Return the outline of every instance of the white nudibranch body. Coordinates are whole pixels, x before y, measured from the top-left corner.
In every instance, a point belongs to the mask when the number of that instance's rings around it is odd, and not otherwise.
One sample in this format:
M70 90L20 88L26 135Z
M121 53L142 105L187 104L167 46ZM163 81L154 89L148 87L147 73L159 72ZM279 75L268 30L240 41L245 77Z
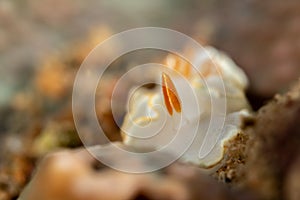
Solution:
M160 77L161 86L151 90L144 88L139 88L130 96L129 103L129 109L121 127L124 145L140 148L151 147L157 149L166 148L172 140L174 143L168 150L176 154L184 149L182 153L181 160L185 162L189 162L204 168L212 168L219 165L225 156L225 147L227 142L235 138L241 132L242 120L244 116L247 116L250 109L248 102L245 96L245 90L248 84L247 78L243 71L228 57L223 53L211 47L206 47L204 52L199 54L195 54L193 63L198 63L194 68L187 62L177 56L173 55L168 56L166 60L167 67L178 73L172 73L168 71L164 71L160 72ZM215 116L219 119L224 119L215 124ZM191 143L183 138L192 137ZM178 137L175 142L175 137Z

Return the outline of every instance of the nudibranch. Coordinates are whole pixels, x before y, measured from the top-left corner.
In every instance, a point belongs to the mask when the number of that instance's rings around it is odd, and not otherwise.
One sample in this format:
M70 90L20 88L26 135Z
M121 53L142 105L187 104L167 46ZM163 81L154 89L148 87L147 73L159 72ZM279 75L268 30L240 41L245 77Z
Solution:
M178 56L171 54L166 58L166 67L177 73L160 72L159 78L161 85L150 90L142 87L136 89L130 97L128 110L121 128L123 140L123 144L138 148L151 147L157 149L163 148L171 141L176 134L180 134L188 137L191 132L196 129L196 134L194 140L181 157L182 161L194 164L200 167L208 169L214 168L220 165L225 157L225 148L228 142L233 140L242 130L243 118L249 115L251 109L246 98L245 93L248 83L248 79L244 73L228 56L212 47L205 47L205 55L199 54L194 56L195 62L199 65L193 66L188 62ZM225 102L226 109L224 115L224 123L219 130L212 130L220 132L220 137L216 144L209 144L214 141L213 134L208 133L207 138L205 139L212 117L212 99L216 100L218 108L218 102ZM186 89L184 85L179 77L184 77L194 93L199 112L193 111L195 108L189 102ZM199 156L199 150L204 144L212 147L212 152L205 157ZM183 126L182 131L177 132L181 127L177 126ZM220 85L224 86L224 90L220 89ZM179 147L181 143L176 143ZM183 114L185 111L188 115Z

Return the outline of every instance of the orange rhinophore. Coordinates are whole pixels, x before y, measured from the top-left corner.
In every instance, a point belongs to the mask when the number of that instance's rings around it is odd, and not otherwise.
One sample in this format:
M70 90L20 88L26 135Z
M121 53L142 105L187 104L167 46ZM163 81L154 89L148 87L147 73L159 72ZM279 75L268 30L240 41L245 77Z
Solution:
M192 68L190 63L186 63L184 66L184 75L187 77L189 77L191 72L191 68Z
M167 56L166 61L166 65L170 68L174 70L180 74L188 78L189 77L191 73L192 67L190 63L184 60L178 56L176 56L171 54Z
M173 108L174 108L176 112L180 113L181 111L181 106L175 86L171 79L167 74L163 73L162 74L162 88L164 99L165 104L168 111L171 116L173 113Z

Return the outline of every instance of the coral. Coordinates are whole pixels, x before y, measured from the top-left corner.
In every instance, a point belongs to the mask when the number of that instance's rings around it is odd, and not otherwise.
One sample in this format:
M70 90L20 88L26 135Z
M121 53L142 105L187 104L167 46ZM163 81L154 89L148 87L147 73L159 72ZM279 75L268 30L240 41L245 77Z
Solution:
M291 174L295 174L297 176L298 171L294 168L297 164L297 158L299 157L300 143L300 130L299 126L300 122L300 81L298 84L287 93L284 95L278 95L269 103L260 109L257 115L254 125L249 128L247 132L251 137L248 146L248 156L245 168L245 184L250 188L255 190L266 199L285 199L285 195L290 196L290 194L284 194L284 186L286 177L288 177L287 184L291 184L295 188L299 187L299 182L291 178ZM296 191L288 189L287 192L292 192L294 197Z
M235 199L258 199L242 191L232 191L224 185L217 182L210 177L203 174L199 168L178 163L173 164L162 171L145 174L129 174L116 171L107 168L94 160L92 156L85 150L74 150L72 151L65 151L49 155L42 160L31 182L20 197L19 200L35 200L39 199L48 200L81 200L85 199L98 200L127 200L147 199L156 200L160 199L181 200L212 199L224 200Z

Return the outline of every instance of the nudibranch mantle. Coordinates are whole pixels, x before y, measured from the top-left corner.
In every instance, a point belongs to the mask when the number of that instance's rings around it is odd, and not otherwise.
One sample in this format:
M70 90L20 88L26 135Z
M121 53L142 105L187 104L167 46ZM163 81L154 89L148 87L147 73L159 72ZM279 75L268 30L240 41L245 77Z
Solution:
M225 155L225 147L227 142L235 138L238 134L242 132L241 125L242 127L243 118L249 115L251 109L245 95L245 90L248 85L248 79L242 70L225 54L211 47L205 47L206 57L201 54L195 56L195 63L199 63L196 70L187 62L174 55L169 55L166 60L166 66L177 72L186 78L190 88L192 89L198 109L194 107L187 88L187 84L175 75L161 72L160 78L162 86L151 90L144 88L140 88L134 91L129 100L129 107L121 129L124 144L138 148L142 148L149 147L159 149L169 144L176 134L183 136L187 136L196 129L197 133L193 141L186 151L182 155L181 160L205 168L213 168L222 162ZM220 134L221 138L213 147L211 153L204 158L199 157L199 151L204 141L206 132L209 126L211 118L211 99L213 98L226 103L225 121ZM225 90L220 90L220 84L224 85ZM222 83L218 82L220 75L222 78ZM170 150L176 151L176 147Z

